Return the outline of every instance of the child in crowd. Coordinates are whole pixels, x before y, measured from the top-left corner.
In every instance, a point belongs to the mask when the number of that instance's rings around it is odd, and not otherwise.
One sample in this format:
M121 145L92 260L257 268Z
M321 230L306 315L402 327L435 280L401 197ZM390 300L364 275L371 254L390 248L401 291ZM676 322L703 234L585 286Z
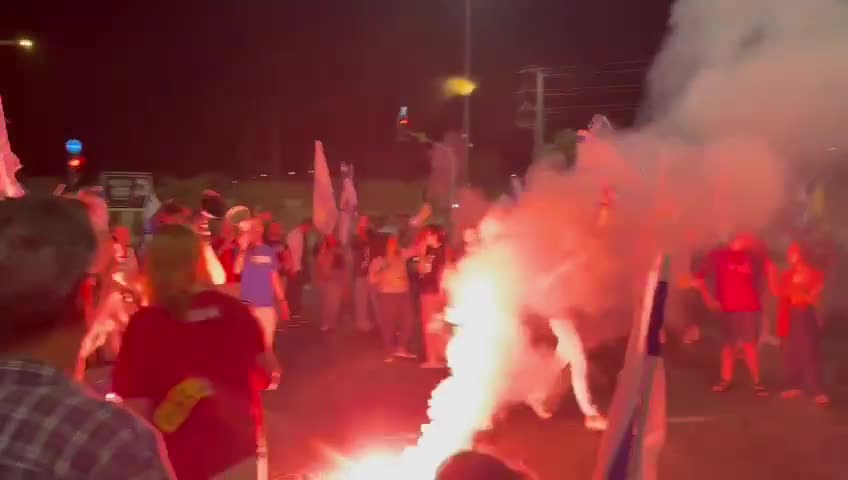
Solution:
M782 394L783 399L800 397L804 389L813 396L815 402L820 405L829 405L829 398L824 392L822 385L821 364L819 356L819 347L821 324L816 307L824 287L824 277L822 273L811 266L804 257L802 249L796 242L789 247L787 254L789 269L781 274L778 292L780 307L778 322L778 335L782 340L784 360L784 368L787 389Z

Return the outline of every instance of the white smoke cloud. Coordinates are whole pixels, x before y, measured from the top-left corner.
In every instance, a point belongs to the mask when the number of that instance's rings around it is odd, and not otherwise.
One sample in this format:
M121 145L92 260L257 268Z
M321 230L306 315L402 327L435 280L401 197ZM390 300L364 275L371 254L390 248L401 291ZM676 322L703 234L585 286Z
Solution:
M842 129L848 120L848 97L844 94L848 79L848 4L841 0L752 0L744 2L729 0L714 0L707 2L686 0L675 3L670 20L671 31L649 77L651 87L649 105L654 123L670 133L702 141L733 135L749 136L767 141L783 155L791 156L793 161L814 161L822 157L821 152L829 146L848 146Z
M848 148L848 138L840 132L848 122L848 97L842 93L848 81L848 4L834 0L680 0L673 8L668 37L650 73L646 121L639 128L593 139L579 147L577 171L562 174L540 166L530 168L523 195L514 206L493 211L484 220L498 225L497 234L461 262L446 284L454 307L448 317L465 326L450 346L449 361L453 375L434 391L431 402L435 409L418 448L441 444L445 452L466 446L476 431L487 427L499 406L516 398L515 388L526 388L531 361L521 355L529 341L520 325L525 311L570 317L590 344L627 333L631 317L608 313L635 308L649 262L660 250L670 253L678 275L686 274L692 250L709 246L737 230L759 231L768 225L783 206L794 180L821 166L829 147ZM609 223L599 226L604 189L611 186L616 191Z

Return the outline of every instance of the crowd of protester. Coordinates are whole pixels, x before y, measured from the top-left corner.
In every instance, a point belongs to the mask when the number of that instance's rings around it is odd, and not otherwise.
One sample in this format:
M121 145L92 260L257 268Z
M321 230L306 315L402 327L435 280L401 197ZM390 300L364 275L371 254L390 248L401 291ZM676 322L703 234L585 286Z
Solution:
M385 362L418 360L424 368L446 368L445 350L451 327L444 322L446 299L440 280L460 254L448 246L445 229L437 225L417 226L405 220L378 222L361 216L356 233L346 240L318 231L306 220L286 232L267 210L257 209L214 221L175 202L167 202L158 213L153 234L135 245L128 231L103 219L102 205L91 199L29 196L0 202L0 276L6 280L0 289L0 422L0 478L96 478L151 479L267 478L267 453L260 390L276 388L282 371L274 351L275 339L292 329L310 324L328 336L343 328L378 333ZM707 254L693 269L693 282L705 304L717 312L722 331L720 382L712 389L721 394L734 386L734 366L740 352L749 370L756 395L769 393L760 375L758 346L763 320L762 297L770 291L781 303L777 332L782 339L786 385L781 396L792 399L808 392L820 406L830 402L822 384L819 350L821 319L816 307L824 287L824 275L805 258L805 250L796 242L787 251L788 268L781 273L756 239L742 235ZM444 465L438 478L530 478L483 455L462 453ZM112 389L123 405L94 399L79 382L87 361L113 362ZM470 230L458 252L472 251L479 238ZM414 331L420 332L422 348L413 345ZM315 301L315 312L307 311L309 292Z

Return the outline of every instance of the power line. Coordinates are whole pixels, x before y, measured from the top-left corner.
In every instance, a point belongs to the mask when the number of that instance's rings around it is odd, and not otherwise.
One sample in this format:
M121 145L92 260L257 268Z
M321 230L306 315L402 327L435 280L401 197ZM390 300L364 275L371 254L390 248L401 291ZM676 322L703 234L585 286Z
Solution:
M559 97L568 96L591 95L597 96L600 95L615 95L639 93L642 90L640 85L634 85L630 86L604 86L578 87L571 89L563 89L543 92L546 97Z
M590 109L599 109L607 111L622 110L629 110L638 108L641 105L633 103L634 104L591 104L571 105L554 108L546 109L545 113L549 114L568 113L575 110Z
M544 67L542 70L546 72L553 71L557 71L581 69L595 69L613 67L629 67L635 65L643 65L647 66L651 63L651 59L642 59L640 60L633 60L610 62L595 64L578 64L564 65L552 67Z

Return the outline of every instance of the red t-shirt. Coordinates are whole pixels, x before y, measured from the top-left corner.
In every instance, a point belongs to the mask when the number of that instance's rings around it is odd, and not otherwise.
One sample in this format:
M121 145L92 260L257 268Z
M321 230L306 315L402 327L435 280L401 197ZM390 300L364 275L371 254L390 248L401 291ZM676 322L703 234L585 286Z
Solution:
M224 294L210 290L199 293L193 299L185 321L176 320L162 307L145 307L133 315L123 339L122 347L113 374L114 391L123 398L144 398L152 401L154 410L151 422L163 433L171 462L179 479L205 479L255 454L258 432L262 425L260 391L268 386L269 377L258 365L257 358L264 350L263 336L255 319L240 301Z
M765 271L765 261L755 254L748 251L725 249L719 249L711 253L705 266L705 270L701 274L702 278L710 274L714 276L714 293L716 300L721 304L723 312L758 312L762 310L761 299L761 287Z

